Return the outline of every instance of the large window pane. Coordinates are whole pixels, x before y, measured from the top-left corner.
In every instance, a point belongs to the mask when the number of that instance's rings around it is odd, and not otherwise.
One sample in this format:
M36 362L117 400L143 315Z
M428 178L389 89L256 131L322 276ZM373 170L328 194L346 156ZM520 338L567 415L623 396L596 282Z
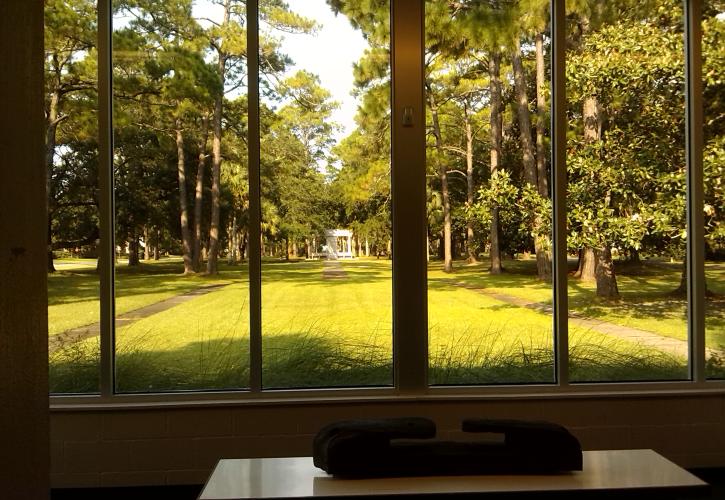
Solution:
M99 279L96 269L98 253L99 222L98 201L98 162L96 78L97 55L96 46L96 6L94 0L79 0L72 2L60 0L46 0L45 5L45 98L48 211L48 278L49 380L51 393L85 393L99 391Z
M361 6L321 0L295 0L288 2L290 15L266 11L261 4L260 40L262 80L261 125L263 386L269 388L387 385L392 384L391 323L390 199L389 6L387 1L368 2Z
M528 2L453 4L437 0L426 2L425 82L427 113L428 239L428 287L430 378L431 384L466 384L554 382L553 357L551 265L551 214L549 152L549 104L550 46L548 1L535 6Z
M682 3L665 0L591 3L589 7L573 2L568 7L566 78L569 126L567 143L569 286L570 378L575 381L610 381L686 379L688 346L685 262L686 192L683 18Z
M114 155L116 266L116 388L119 392L239 388L248 386L249 349L248 276L246 261L248 193L245 134L246 124L246 44L244 2L183 1L179 2L124 2L114 1Z
M706 256L705 270L707 287L706 308L706 320L707 376L713 378L725 379L725 6L722 1L710 0L703 3L703 58L704 120L705 124L704 137L705 250Z

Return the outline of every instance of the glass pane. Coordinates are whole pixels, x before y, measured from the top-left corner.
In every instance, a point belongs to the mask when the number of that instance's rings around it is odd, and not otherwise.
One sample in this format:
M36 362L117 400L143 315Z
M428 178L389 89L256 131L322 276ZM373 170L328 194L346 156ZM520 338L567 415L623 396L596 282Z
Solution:
M99 391L99 278L96 270L99 242L97 96L96 6L93 0L64 1L60 0L45 0L45 98L48 211L48 282L49 380L51 393L90 393Z
M704 124L704 147L705 239L706 261L705 268L707 288L706 309L706 319L707 377L725 379L725 3L717 0L703 1L703 60Z
M549 148L550 44L548 2L471 3L463 6L437 0L426 1L425 79L427 112L428 242L429 263L428 272L429 371L431 384L480 384L554 382L552 319L550 155Z
M114 2L114 149L116 269L116 391L125 392L239 388L248 386L249 352L248 272L245 260L247 241L248 183L246 165L246 71L244 2L125 2Z
M568 9L566 76L569 127L567 140L569 288L570 378L575 381L617 381L687 379L688 344L684 266L686 214L684 64L682 3L665 0L583 3L572 2Z
M391 244L390 199L389 5L387 1L367 2L361 5L320 0L292 0L287 14L262 11L260 40L263 65L261 114L262 278L263 387L282 388L379 385L392 385Z

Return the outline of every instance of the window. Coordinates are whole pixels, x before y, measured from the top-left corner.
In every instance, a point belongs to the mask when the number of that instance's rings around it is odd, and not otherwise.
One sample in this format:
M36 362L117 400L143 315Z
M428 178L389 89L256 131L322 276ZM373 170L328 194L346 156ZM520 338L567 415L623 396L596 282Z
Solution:
M425 85L427 114L428 244L431 257L428 271L429 381L433 384L474 384L554 382L555 378L552 312L551 223L552 215L549 156L550 41L548 2L531 5L524 2L477 4L452 11L448 3L433 0L426 3Z
M607 4L592 10L575 6L568 10L567 34L571 47L567 52L567 160L568 250L574 257L569 282L569 359L572 381L687 379L687 277L682 267L685 262L686 222L685 87L683 4L656 0L648 10L640 6Z
M723 257L725 253L725 225L723 218L725 207L725 141L723 137L725 130L725 117L721 95L725 95L725 88L723 80L717 76L721 71L725 55L722 47L725 36L725 17L721 3L712 0L703 2L702 23L702 86L704 111L703 198L704 214L705 264L703 293L705 301L705 313L707 377L721 379L725 378L725 359L723 355L725 348L725 276L723 272Z
M389 2L375 2L368 21L353 29L348 5L333 7L323 0L297 0L288 2L290 10L301 15L285 30L289 33L279 38L278 48L295 62L276 78L263 72L260 79L263 96L260 100L261 280L262 385L266 388L284 388L392 385L392 332L390 152L390 125ZM273 39L280 28L261 11L260 46ZM263 50L260 70L273 64Z
M99 284L97 261L100 252L99 225L100 210L97 186L99 171L98 147L97 52L97 14L94 2L53 0L45 3L45 98L48 213L48 317L49 379L51 393L91 393L99 391L99 333L100 329Z
M594 2L565 6L564 1L492 2L294 0L284 3L234 0L110 1L45 2L49 193L49 294L51 391L60 394L122 394L225 391L225 398L253 394L320 394L374 394L463 391L449 386L508 386L470 391L547 391L610 390L612 382L635 382L628 389L704 387L707 379L723 379L723 168L723 11L718 2Z

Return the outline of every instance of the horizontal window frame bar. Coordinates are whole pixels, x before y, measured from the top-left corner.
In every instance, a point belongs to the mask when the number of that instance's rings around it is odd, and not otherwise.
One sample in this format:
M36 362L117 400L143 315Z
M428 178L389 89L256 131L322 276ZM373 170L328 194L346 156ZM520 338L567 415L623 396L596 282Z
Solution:
M417 392L401 392L392 387L378 388L333 389L268 390L257 394L249 391L197 391L186 393L120 394L107 397L96 395L55 395L50 397L51 408L58 411L83 408L92 409L157 408L193 406L316 404L353 404L371 402L419 401L423 402L453 399L464 401L489 400L566 399L572 398L663 397L713 395L725 395L725 381L710 380L705 382L682 381L672 381L573 383L564 389L555 384L483 386L433 386L423 393Z

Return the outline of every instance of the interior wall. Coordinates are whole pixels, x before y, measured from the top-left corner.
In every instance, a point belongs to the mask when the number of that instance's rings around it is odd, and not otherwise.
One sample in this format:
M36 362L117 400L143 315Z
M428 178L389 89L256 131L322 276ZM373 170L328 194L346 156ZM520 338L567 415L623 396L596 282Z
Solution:
M51 415L52 487L86 487L177 484L203 484L219 458L295 456L311 455L313 435L325 424L340 419L398 416L425 416L436 420L439 438L460 437L460 420L467 417L541 419L564 424L578 437L584 449L652 448L684 467L725 467L725 394L698 396L673 396L472 400L439 400L280 404L265 405L250 403L180 408L84 410L55 409Z
M0 480L1 496L5 499L32 499L47 498L49 489L48 421L46 257L45 229L46 225L45 192L43 90L43 0L0 0Z

